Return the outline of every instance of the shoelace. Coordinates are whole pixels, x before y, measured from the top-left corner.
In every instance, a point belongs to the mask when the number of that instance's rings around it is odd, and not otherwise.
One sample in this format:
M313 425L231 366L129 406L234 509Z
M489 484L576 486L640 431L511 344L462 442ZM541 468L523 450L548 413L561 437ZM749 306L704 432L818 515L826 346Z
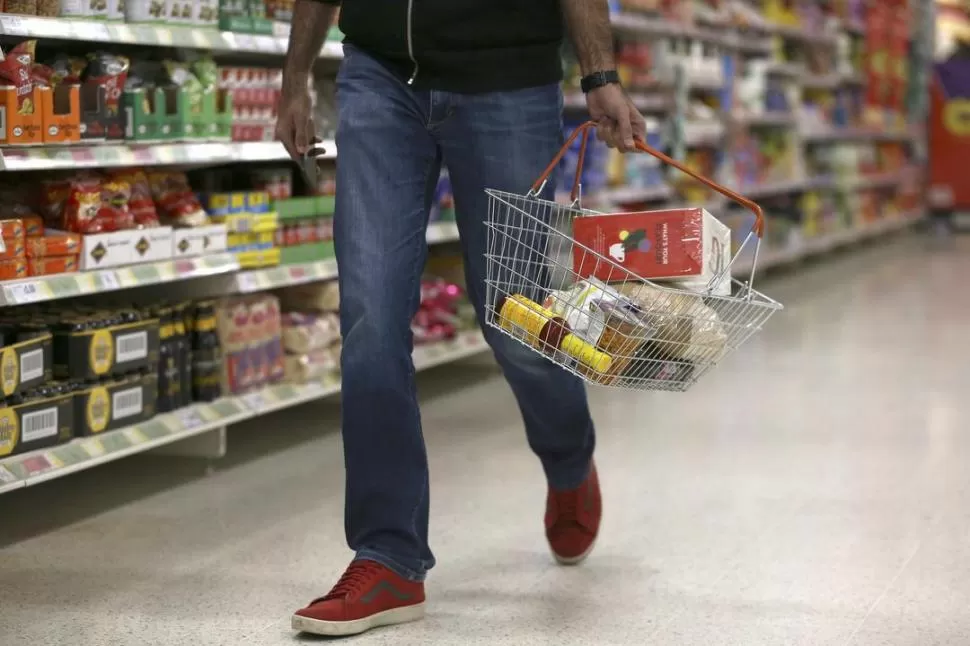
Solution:
M371 561L362 560L352 562L345 572L327 595L316 601L325 601L337 598L342 598L360 591L363 587L373 579L375 573L379 570L380 566Z

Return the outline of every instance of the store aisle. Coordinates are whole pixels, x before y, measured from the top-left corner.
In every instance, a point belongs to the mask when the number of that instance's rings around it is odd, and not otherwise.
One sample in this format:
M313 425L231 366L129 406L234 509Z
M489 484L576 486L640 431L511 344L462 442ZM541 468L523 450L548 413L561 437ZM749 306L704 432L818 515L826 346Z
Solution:
M553 566L540 531L544 491L540 468L527 449L511 397L487 359L441 369L421 378L427 439L432 459L434 544L440 564L429 581L429 617L422 623L365 635L353 644L551 645L962 645L970 642L970 469L970 435L960 430L970 417L970 294L970 244L931 254L922 240L908 239L762 284L788 307L759 339L687 395L593 393L601 440L598 457L606 504L602 539L583 567L566 569ZM11 646L191 644L195 646L296 643L288 628L290 611L326 589L347 563L342 533L342 467L333 403L306 407L230 430L230 457L208 474L198 460L131 459L0 498L0 644Z

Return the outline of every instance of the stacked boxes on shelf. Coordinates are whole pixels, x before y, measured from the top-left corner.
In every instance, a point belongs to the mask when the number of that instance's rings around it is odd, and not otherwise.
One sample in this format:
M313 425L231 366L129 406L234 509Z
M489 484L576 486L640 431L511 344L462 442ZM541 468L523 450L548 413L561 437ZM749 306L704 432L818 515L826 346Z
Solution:
M279 228L279 216L272 208L268 193L264 191L239 191L228 193L213 193L206 196L209 214L214 221L225 226L228 233L228 251L235 253L241 267L249 268L276 265L280 263L280 249L276 244L276 235Z

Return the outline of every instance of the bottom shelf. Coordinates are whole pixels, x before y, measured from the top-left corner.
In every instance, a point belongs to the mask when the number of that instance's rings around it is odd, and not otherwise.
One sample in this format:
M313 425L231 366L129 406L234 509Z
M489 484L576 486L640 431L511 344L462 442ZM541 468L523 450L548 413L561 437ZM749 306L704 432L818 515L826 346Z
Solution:
M800 244L778 249L763 249L758 260L757 269L761 271L794 263L800 260L825 253L849 245L910 228L924 216L921 212L895 218L879 220L860 227L807 239ZM753 268L753 258L749 256L738 259L731 271L734 276L749 276Z
M208 404L197 404L169 413L159 415L146 422L94 436L76 439L66 444L0 459L0 493L40 483L131 455L149 450L274 411L334 395L340 392L340 378L332 377L326 380L302 385L280 384L242 395L224 398ZM472 356L488 348L481 333L476 330L461 333L454 340L418 347L414 351L415 370L422 370Z

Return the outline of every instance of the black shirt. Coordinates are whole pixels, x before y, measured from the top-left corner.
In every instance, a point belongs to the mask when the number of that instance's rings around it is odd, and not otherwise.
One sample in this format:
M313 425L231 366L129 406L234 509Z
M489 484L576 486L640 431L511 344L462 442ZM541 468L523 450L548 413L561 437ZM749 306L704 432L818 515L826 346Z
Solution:
M561 47L564 29L559 0L342 0L318 0L328 4L341 5L339 25L349 43L373 56L417 88L468 93L514 90L557 82L562 79Z

